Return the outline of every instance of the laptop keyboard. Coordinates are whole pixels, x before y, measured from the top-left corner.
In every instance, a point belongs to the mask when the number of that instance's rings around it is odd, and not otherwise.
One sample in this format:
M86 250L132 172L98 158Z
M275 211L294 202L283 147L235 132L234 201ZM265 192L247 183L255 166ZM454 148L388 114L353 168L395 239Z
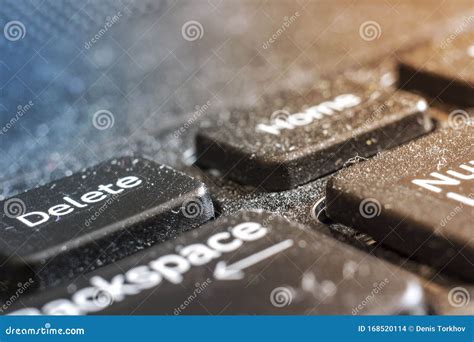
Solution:
M23 308L17 314L108 314L218 314L224 310L231 314L346 314L352 311L358 314L380 313L380 306L388 314L420 314L425 312L425 304L421 285L415 277L395 266L343 244L328 236L310 231L305 227L268 213L243 211L235 215L220 218L193 231L183 234L174 241L153 247L97 272L93 272L74 284L74 294L68 293L67 288L56 288L53 296L46 294L24 303L29 308ZM366 300L368 289L381 294L376 300ZM383 289L389 287L390 291L383 294ZM55 301L50 298L62 298Z
M440 100L466 106L474 106L474 78L473 74L474 66L474 33L461 33L453 39L448 39L437 44L433 43L420 47L404 54L400 57L399 70L399 83L402 88L417 90Z
M432 127L431 121L425 114L427 103L422 97L402 92L392 92L354 84L346 79L341 79L334 82L319 81L319 86L305 94L291 93L279 94L263 101L253 108L231 110L229 120L221 124L211 123L199 132L196 139L197 163L207 167L219 169L223 173L240 182L273 191L289 189L293 188L341 168L347 160L354 156L367 157L412 139L430 131Z
M163 165L139 158L127 157L108 161L71 176L21 194L0 203L5 212L2 221L2 235L0 239L2 254L4 278L13 273L18 279L10 282L15 291L17 281L32 278L37 287L51 286L62 280L73 277L152 245L157 242L166 240L205 222L214 216L213 205L206 187L203 183Z
M461 306L453 305L453 291L460 288L474 298L472 149L472 57L471 34L463 33L445 45L416 44L382 62L375 50L370 61L348 53L343 46L331 52L333 56L344 55L345 61L333 69L345 71L289 86L290 90L257 92L259 86L270 82L257 72L251 73L256 85L230 96L205 87L205 76L195 73L180 47L169 45L167 57L150 60L135 52L138 42L103 38L104 46L124 43L133 68L106 51L88 49L86 66L80 64L77 70L89 70L89 62L117 58L116 66L94 65L93 87L49 125L50 134L72 134L76 126L82 128L64 147L48 144L38 128L24 143L7 148L3 187L0 243L2 264L1 295L5 302L22 284L31 284L23 297L1 312L12 314L405 314L474 313L471 301ZM204 39L194 42L184 39L182 43L214 54L203 65L214 73L221 73L226 42L214 49L207 45L214 33L206 24ZM99 128L84 129L83 108L92 115L102 108L111 108L115 122ZM103 8L92 19L100 24L102 13L138 11L147 24L146 12L155 13L149 7L139 10L130 4ZM56 101L66 101L80 85L66 77L59 87L69 93ZM277 44L266 47L248 68L273 60L267 55ZM33 107L41 118L48 116L38 91ZM37 149L27 149L34 142L53 152L37 159ZM332 31L333 41L350 41L348 33ZM290 83L291 65L274 84ZM371 52L376 43L366 37L362 41ZM232 51L238 58L253 60L238 49ZM174 11L175 6L163 3L159 11ZM223 97L232 99L232 105L216 103ZM229 90L237 72L221 88ZM166 69L173 70L173 77L161 77ZM383 35L391 35L391 27L383 25ZM21 127L30 132L30 122L25 119ZM348 69L347 58L358 61ZM23 159L9 161L17 153ZM115 77L117 68L125 78ZM12 12L18 6L9 1ZM128 27L120 33L127 38ZM209 1L210 8L220 9ZM7 135L0 136L3 145Z
M472 160L474 132L471 127L457 130L448 128L422 138L368 161L344 170L329 181L326 194L327 213L333 219L358 229L372 236L377 240L411 257L419 259L432 266L471 281L474 277L472 266L474 262L474 237L472 231L474 212L474 160Z

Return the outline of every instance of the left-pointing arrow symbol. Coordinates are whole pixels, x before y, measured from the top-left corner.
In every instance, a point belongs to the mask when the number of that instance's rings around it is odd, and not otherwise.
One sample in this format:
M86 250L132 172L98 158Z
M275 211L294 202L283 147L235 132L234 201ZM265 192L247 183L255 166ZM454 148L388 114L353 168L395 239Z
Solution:
M244 273L242 270L260 262L291 247L293 244L293 240L289 239L281 242L256 253L229 265L225 261L221 261L216 264L214 274L214 278L218 280L236 280L244 278Z

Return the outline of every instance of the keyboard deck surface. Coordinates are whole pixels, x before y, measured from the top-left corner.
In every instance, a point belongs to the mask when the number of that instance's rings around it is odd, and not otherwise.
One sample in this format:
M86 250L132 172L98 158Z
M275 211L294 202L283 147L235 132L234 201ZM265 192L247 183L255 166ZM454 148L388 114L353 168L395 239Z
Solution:
M270 192L234 182L215 170L209 171L196 166L195 137L198 131L229 120L229 108L249 108L263 97L283 91L303 92L320 82L341 77L369 88L393 91L397 86L397 59L402 53L416 48L428 40L446 41L460 30L474 30L472 1L348 1L240 1L230 2L215 0L183 1L85 1L25 1L3 0L0 27L13 20L20 20L25 29L25 37L16 41L0 38L0 128L10 127L0 137L0 201L27 190L67 176L103 161L122 156L142 156L200 179L209 189L217 216L231 215L240 210L266 210L311 228L404 269L420 280L427 298L429 313L456 314L473 313L473 304L457 307L450 304L448 293L460 286L474 297L474 285L458 277L439 272L428 264L407 258L389 247L376 245L372 238L355 229L332 221L324 226L314 219L314 204L325 195L326 182L334 173L309 181L294 189ZM436 130L447 125L448 114L454 110L469 109L428 97L429 115L436 120ZM6 126L21 108L25 112L16 123ZM360 159L352 158L341 162L347 167ZM101 31L106 23L110 23L106 31Z

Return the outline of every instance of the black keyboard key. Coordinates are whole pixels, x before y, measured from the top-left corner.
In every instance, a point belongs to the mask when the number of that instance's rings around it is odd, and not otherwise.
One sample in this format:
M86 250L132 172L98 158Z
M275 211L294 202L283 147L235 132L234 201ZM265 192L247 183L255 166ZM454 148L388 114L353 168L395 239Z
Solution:
M279 190L290 189L341 168L347 160L357 156L367 157L412 139L431 130L433 126L424 113L427 107L426 102L418 96L401 91L393 93L386 90L358 85L346 80L338 80L331 83L321 81L316 88L303 95L295 93L283 93L263 100L253 108L232 110L229 120L222 123L212 123L198 133L196 140L198 163L205 167L219 169L231 178L240 182L269 190Z
M416 89L434 98L461 105L474 106L474 32L457 35L454 39L447 39L442 41L438 40L403 54L401 56L398 68L399 70L399 86L406 89Z
M156 242L165 240L202 223L213 217L213 205L207 190L203 183L170 168L145 159L126 157L108 161L75 174L0 202L0 207L5 209L0 222L1 279L8 281L15 287L18 281L24 282L32 276L35 285L50 285L63 277L71 277L111 262L151 245Z
M415 277L395 266L355 249L327 236L273 215L260 212L240 212L233 216L221 218L200 228L182 235L175 240L133 255L114 264L93 272L74 284L36 297L22 298L23 306L11 307L10 314L167 314L173 315L188 314L375 314L422 313L424 309L424 297L422 289Z
M467 127L461 130L446 129L398 148L373 159L347 168L329 180L327 187L326 201L328 215L334 220L356 228L372 236L378 241L441 270L450 271L453 275L474 281L474 151L472 143L474 136L474 128Z

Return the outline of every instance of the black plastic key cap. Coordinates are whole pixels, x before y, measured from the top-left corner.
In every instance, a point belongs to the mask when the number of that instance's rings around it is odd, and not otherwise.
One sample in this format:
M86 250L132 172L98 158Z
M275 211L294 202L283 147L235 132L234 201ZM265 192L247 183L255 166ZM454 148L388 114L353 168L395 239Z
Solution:
M163 241L210 219L214 213L209 194L203 183L170 168L141 158L126 157L108 161L73 175L18 195L0 203L0 207L5 208L0 223L0 247L2 280L6 281L18 278L13 284L19 281L23 282L32 277L36 285L50 285L62 278L72 277L106 263L112 262L158 241Z
M200 228L182 235L175 240L133 255L114 264L95 271L71 286L45 293L42 297L22 298L23 305L10 309L11 314L168 314L172 315L191 314L371 314L422 313L424 309L423 291L416 278L401 269L346 245L329 237L271 214L259 212L240 212L235 215L221 218Z
M398 148L366 162L355 165L343 170L328 182L326 200L328 215L334 220L356 228L372 236L378 241L441 270L450 271L453 275L470 280L474 279L474 153L472 142L474 137L474 129L468 126L461 130L446 129Z
M340 79L330 83L322 81L304 96L297 93L283 93L264 99L253 108L233 110L228 121L222 124L212 124L199 132L196 139L198 163L205 167L220 169L223 173L240 182L269 190L277 190L290 189L341 168L347 160L357 156L367 157L412 139L431 130L432 125L425 115L426 102L418 96L401 91L393 93L385 90L358 85L346 80Z
M415 89L436 98L459 105L474 106L474 32L457 35L454 39L447 39L443 41L438 40L415 49L401 55L399 65L399 86L405 89Z

